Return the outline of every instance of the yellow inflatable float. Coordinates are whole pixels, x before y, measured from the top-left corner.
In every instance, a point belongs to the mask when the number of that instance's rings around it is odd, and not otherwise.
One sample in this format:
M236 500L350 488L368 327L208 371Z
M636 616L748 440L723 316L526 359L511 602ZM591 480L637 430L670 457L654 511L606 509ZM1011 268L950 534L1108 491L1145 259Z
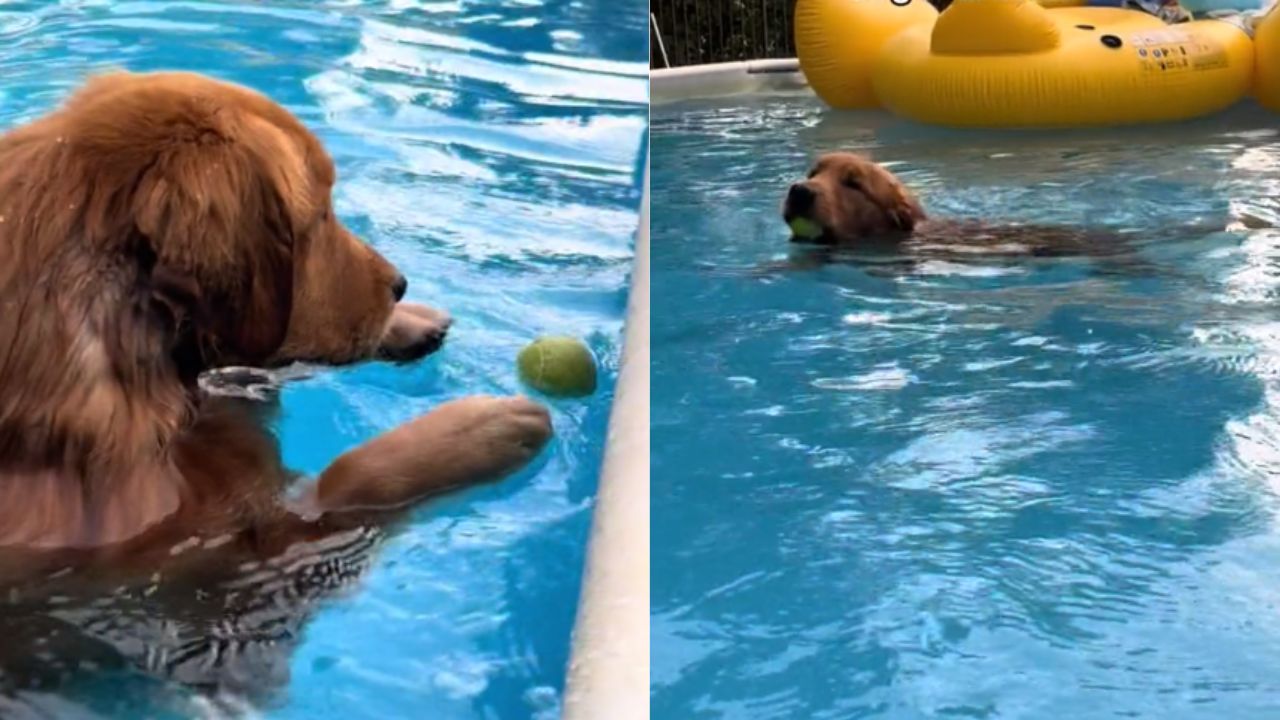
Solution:
M882 108L920 122L969 127L1085 126L1180 120L1220 111L1254 92L1265 106L1280 108L1280 13L1272 12L1256 26L1258 63L1255 88L1255 42L1240 24L1219 20L1200 20L1170 25L1145 12L1107 7L1084 7L1079 0L957 0L940 14L925 0L797 0L795 30L800 65L813 89L829 106L843 109Z

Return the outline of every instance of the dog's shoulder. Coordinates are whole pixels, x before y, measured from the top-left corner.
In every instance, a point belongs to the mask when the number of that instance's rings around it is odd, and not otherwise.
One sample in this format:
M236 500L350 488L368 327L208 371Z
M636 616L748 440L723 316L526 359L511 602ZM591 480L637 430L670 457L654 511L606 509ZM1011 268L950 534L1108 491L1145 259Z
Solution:
M931 218L918 226L909 238L907 245L915 249L946 251L954 250L970 254L980 254L1037 257L1048 257L1110 255L1130 250L1127 236L1113 229L1010 221L995 221L972 218Z

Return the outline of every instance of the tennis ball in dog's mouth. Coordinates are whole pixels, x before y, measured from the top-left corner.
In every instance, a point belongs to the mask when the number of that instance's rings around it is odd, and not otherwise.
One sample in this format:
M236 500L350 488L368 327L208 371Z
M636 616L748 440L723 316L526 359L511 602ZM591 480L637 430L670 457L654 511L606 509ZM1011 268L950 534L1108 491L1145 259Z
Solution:
M810 239L820 237L823 233L821 226L815 222L807 218L801 217L797 217L790 220L788 224L793 234L797 237Z
M548 336L536 340L522 349L517 358L517 365L520 377L526 384L549 396L576 397L589 395L595 391L597 383L597 371L595 358L588 347L577 338L560 336Z

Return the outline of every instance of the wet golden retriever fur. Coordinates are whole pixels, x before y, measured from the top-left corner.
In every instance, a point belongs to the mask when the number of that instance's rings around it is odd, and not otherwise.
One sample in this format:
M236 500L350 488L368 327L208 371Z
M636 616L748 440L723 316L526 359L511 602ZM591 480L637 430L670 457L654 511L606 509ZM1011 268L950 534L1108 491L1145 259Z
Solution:
M847 152L835 152L821 155L809 169L805 179L792 185L789 189L783 206L784 219L788 222L797 217L809 219L822 229L822 235L813 241L835 245L848 245L864 240L908 235L928 218L916 198L895 175L882 166L861 155Z
M822 230L817 237L792 237L798 251L783 265L770 265L770 269L799 269L825 265L834 260L868 265L878 274L914 271L922 261L939 260L951 262L1022 262L1031 257L1085 257L1102 260L1099 270L1129 275L1152 271L1151 265L1137 256L1132 234L1101 227L1074 227L988 220L980 218L935 218L928 215L916 195L888 169L857 152L831 152L819 156L802 179L788 187L782 206L782 217L789 224L798 217L810 220ZM1192 234L1221 230L1221 225L1169 229L1173 232Z
M345 454L294 502L282 498L291 477L281 466L273 439L253 413L201 395L196 382L202 372L231 365L269 367L301 360L339 365L378 357L412 360L437 348L450 322L443 312L399 301L405 283L393 266L345 228L332 211L335 166L315 136L279 105L247 89L189 73L117 74L93 79L55 112L0 136L0 583L48 553L86 563L130 564L142 567L183 538L252 532L255 537L310 538L353 522L380 522L381 515L443 490L499 477L527 462L551 435L547 411L523 398L472 398L456 401Z

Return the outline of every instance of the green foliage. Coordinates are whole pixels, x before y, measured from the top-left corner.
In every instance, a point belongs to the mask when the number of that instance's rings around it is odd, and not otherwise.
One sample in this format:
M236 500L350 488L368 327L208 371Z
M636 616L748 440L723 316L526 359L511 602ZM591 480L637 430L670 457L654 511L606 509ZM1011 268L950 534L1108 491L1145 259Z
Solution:
M795 53L791 22L795 0L652 0L651 9L657 19L671 63L675 66L763 58L793 57ZM651 43L651 65L660 67L662 62L655 43Z
M672 65L677 66L753 59L794 57L793 15L796 0L651 0L651 11L657 19L662 41ZM651 28L651 67L663 67L663 61ZM940 8L950 4L951 0L927 0Z

